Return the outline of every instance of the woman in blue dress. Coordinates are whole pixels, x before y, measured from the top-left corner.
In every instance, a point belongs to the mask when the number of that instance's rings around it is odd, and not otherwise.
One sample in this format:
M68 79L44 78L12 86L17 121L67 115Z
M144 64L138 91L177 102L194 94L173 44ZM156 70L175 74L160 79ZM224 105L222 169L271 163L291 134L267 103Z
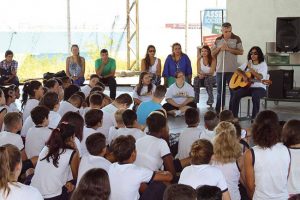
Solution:
M72 56L68 57L66 61L66 73L68 77L72 80L73 84L80 86L83 85L83 84L85 80L84 76L85 70L85 59L79 55L79 49L78 45L74 44L71 48Z

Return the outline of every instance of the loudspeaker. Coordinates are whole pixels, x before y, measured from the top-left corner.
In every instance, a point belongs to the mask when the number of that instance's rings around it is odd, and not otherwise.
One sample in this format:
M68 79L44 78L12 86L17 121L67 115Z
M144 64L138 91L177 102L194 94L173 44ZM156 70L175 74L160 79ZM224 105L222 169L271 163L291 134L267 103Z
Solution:
M277 18L276 29L276 51L281 52L296 52L300 50L300 17L279 17Z
M279 99L286 98L286 91L293 89L293 84L294 70L271 70L270 72L269 70L270 79L272 82L272 83L268 88L268 98L272 98Z

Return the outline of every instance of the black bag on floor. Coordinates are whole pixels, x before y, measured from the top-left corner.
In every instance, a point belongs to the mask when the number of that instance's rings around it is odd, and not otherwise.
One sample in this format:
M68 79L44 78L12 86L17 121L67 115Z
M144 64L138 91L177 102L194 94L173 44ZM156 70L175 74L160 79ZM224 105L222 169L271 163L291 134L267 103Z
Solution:
M48 80L55 77L63 77L67 76L64 70L60 71L56 73L54 73L48 72L43 74L43 78L47 80Z

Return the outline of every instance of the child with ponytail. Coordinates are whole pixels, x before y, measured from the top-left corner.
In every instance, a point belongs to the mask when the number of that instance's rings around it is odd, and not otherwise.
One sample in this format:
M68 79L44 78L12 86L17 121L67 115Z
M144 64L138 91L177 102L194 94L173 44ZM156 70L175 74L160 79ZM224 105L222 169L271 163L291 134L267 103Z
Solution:
M41 200L43 199L41 195L37 189L33 187L24 185L24 184L17 182L19 176L21 172L22 166L22 161L20 152L16 146L9 144L7 144L0 147L0 199L13 200Z
M44 199L49 199L53 200L58 199L67 199L68 194L74 189L74 185L68 179L70 168L71 168L72 175L73 179L77 178L79 162L79 157L74 140L75 138L75 127L72 125L65 122L61 122L53 131L50 137L45 146L41 152L39 156L37 165L31 183L31 185L37 188L41 193Z
M24 122L29 115L30 115L30 111L39 104L39 101L42 97L44 93L43 87L41 83L38 81L32 80L34 81L27 82L24 84L22 98L23 119Z

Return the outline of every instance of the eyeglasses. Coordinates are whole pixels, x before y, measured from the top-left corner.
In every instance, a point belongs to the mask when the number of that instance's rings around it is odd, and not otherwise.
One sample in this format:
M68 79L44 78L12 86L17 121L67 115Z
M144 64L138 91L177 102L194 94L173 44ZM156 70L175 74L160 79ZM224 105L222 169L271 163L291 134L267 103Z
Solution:
M148 51L149 53L154 52L155 53L157 51L153 50L150 50Z
M258 55L258 53L256 52L250 52L250 55Z

